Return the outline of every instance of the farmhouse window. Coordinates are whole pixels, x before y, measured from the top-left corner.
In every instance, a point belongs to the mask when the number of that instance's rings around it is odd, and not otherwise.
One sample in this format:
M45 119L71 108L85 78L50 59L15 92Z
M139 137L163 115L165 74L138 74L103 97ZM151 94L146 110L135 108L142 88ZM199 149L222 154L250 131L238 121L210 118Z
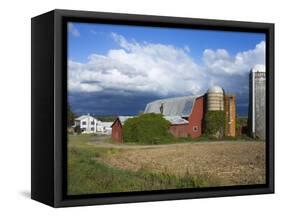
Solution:
M82 125L86 125L86 121L84 121L83 120Z

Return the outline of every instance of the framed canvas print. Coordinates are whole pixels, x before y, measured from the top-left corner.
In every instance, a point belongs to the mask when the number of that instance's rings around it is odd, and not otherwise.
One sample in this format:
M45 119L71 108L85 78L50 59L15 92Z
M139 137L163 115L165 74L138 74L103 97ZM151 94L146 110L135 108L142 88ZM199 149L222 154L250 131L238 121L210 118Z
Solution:
M55 10L32 19L32 198L43 203L56 207L196 198L273 193L274 189L274 24L264 23L213 20L76 11Z

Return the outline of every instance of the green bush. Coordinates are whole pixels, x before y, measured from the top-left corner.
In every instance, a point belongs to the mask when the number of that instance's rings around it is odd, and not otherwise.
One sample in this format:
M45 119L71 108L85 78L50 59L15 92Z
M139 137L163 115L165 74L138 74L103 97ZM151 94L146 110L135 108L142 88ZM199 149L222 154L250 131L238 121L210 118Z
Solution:
M80 126L75 126L74 128L74 132L78 134L81 134L82 132Z
M160 114L148 113L150 114L142 114L139 116L126 120L123 127L123 134L124 142L134 142L148 144L155 144L166 143L174 139L172 135L170 134L169 129L170 123Z
M221 138L224 136L225 128L226 116L224 111L208 111L207 113L206 111L204 122L204 133L209 136L211 136L217 138Z
M71 106L68 104L67 107L67 126L70 127L74 124L75 119L76 115L72 110Z

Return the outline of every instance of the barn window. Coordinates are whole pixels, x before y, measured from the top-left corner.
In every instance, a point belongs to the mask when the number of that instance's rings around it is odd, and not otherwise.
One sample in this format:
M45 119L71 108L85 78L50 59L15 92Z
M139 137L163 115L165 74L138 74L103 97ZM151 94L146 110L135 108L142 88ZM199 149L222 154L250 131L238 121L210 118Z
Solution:
M197 132L198 130L198 126L193 126L193 132Z

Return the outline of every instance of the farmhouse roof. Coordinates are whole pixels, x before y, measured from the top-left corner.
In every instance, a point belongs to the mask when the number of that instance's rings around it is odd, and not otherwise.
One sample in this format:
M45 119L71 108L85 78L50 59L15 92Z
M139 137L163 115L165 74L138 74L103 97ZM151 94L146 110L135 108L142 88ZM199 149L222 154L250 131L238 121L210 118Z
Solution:
M161 109L164 116L178 116L185 117L189 116L192 110L195 99L199 96L185 96L183 97L179 97L163 99L156 100L149 103L146 106L144 113L161 113Z
M81 120L92 116L84 115L82 115L74 119L77 120Z
M96 118L90 115L82 115L74 119L77 120L81 120L89 118L97 119Z

